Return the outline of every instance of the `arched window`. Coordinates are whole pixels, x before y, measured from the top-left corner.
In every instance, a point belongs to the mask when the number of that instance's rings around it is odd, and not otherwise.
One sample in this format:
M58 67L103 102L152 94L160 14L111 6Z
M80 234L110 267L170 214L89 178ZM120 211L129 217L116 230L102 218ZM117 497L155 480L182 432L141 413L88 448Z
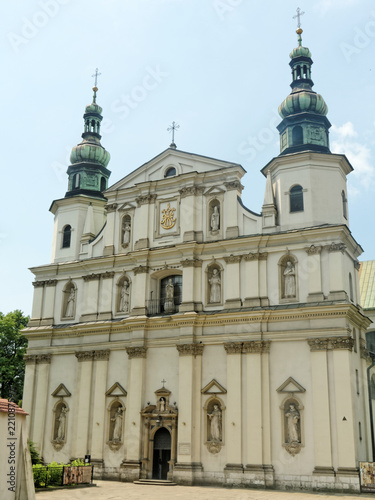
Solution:
M292 135L292 141L294 146L303 144L303 130L301 126L296 126L293 128Z
M104 191L106 188L106 181L105 177L101 177L100 187L100 191Z
M289 192L290 202L290 212L296 212L303 211L304 209L303 193L303 189L301 185L296 185L291 188Z
M63 231L62 248L69 248L71 243L71 227L72 226L68 225L64 227Z
M342 198L342 202L343 216L346 220L347 218L347 201L344 190L341 194Z
M80 185L80 174L76 173L78 174L74 174L72 182L72 188L75 189L79 189Z
M174 275L172 276L168 276L160 281L160 304L161 312L170 313L178 311L178 306L182 301L182 275Z
M353 284L352 274L350 272L349 275L349 291L350 301L354 301Z
M173 167L169 167L171 168L168 168L164 175L165 178L175 176L176 174L176 169Z

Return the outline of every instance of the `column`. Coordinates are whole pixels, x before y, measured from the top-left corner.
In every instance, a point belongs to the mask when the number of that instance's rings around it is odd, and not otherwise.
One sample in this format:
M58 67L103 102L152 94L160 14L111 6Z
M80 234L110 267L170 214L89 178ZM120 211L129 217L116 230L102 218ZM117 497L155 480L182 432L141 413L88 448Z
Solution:
M29 326L40 326L40 321L42 317L42 307L43 303L44 287L45 281L33 281L34 292L33 299L32 312L31 317L29 322Z
M103 320L107 320L112 319L112 308L113 286L113 278L115 274L114 272L106 272L101 274L100 290L99 301L99 310L98 319Z
M315 460L315 467L313 473L321 475L334 475L334 470L332 460L332 445L331 426L330 403L329 381L327 352L329 340L325 338L308 339L311 352L312 387L313 405L313 420L314 438Z
M179 312L196 311L202 310L201 291L201 272L197 274L196 269L201 269L202 265L202 261L198 259L186 259L180 262L183 268L183 279L182 302L179 308Z
M83 300L82 313L80 321L97 321L98 307L99 281L101 275L93 273L89 275L83 276L84 284L84 293L80 300Z
M238 214L238 202L237 198L241 194L243 187L238 179L230 182L225 182L224 184L227 190L225 194L225 199L224 206L221 214L222 220L224 219L223 215L225 210L225 239L234 238L239 237Z
M25 373L22 404L24 410L28 413L30 418L26 419L27 425L28 435L32 441L31 428L34 411L34 399L35 383L37 355L24 355L25 366Z
M49 280L45 282L45 289L43 305L43 314L42 318L41 325L50 325L54 324L54 314L55 302L56 288L57 280Z
M260 307L259 280L259 274L258 253L250 253L243 256L245 263L245 277L244 281L245 285L245 294L244 307Z
M227 265L226 267L225 284L225 292L226 296L225 305L226 308L239 308L242 304L240 296L240 263L242 256L240 255L231 255L228 257L223 257Z
M104 234L104 247L103 254L104 256L111 255L115 254L115 248L114 244L115 238L115 229L116 211L118 206L115 202L114 204L107 204L105 207L107 214L106 226Z
M108 363L110 352L109 350L100 350L93 353L94 366L93 387L93 403L91 411L92 417L91 426L90 447L92 462L97 463L103 463L103 443L106 441L105 436L105 422L106 404L105 395L107 388L107 381Z
M74 415L73 438L71 450L72 450L72 458L83 458L85 454L89 453L88 442L90 415L90 411L92 387L92 369L93 351L81 351L74 353L78 361L77 379L76 390L74 401Z
M227 480L232 478L234 481L238 474L243 472L242 459L242 372L241 354L242 352L242 343L238 342L225 343L224 347L227 353L227 403L225 423L225 443L227 459L227 463L225 469L227 473Z
M146 265L140 265L133 269L134 275L134 280L132 286L132 305L131 314L132 316L143 315L147 314L146 303L146 297L148 297L148 279L149 267Z
M345 286L344 281L345 277L344 268L344 253L346 246L342 243L333 243L328 247L329 255L329 269L330 291L328 298L330 300L347 300L347 295L345 291Z
M49 378L51 359L51 354L42 354L37 356L36 361L37 364L36 369L36 381L33 420L31 427L31 434L30 439L35 442L39 450L41 456L43 456L44 440L46 432L46 420L47 402L49 395ZM47 433L47 439L49 437Z
M124 479L129 481L138 479L140 474L140 463L142 430L141 423L140 412L142 408L142 401L144 389L145 367L145 360L147 352L147 348L142 346L137 347L130 347L126 348L129 360L128 371L128 388L127 405L125 417L125 436L124 441L126 444L126 456L122 464Z
M195 472L202 471L201 456L201 385L203 344L183 344L176 347L179 353L179 398L178 437L177 462L174 469L174 473L181 483L186 484L193 484Z
M247 383L246 406L246 431L247 439L245 446L246 467L245 471L250 480L259 484L265 484L265 469L263 463L263 445L264 433L269 431L268 426L264 426L263 403L263 399L269 398L269 389L263 396L262 379L262 358L267 357L270 349L270 341L251 341L244 342L242 352L246 354L246 377ZM270 465L270 460L265 463Z
M307 302L317 302L325 300L322 291L321 263L320 254L321 256L322 247L320 246L311 245L309 248L305 249L308 256L306 262L306 266L303 266L303 262L299 270L301 277L303 278L305 273L308 274L308 293Z
M151 221L154 219L154 205L156 198L155 194L149 194L137 197L135 201L137 202L137 208L135 216L134 231L134 250L144 249L149 247L149 230ZM151 205L153 205L151 210L150 211Z
M269 302L267 282L267 261L268 253L266 252L260 253L259 251L258 255L259 267L259 297L260 295L261 306L268 306Z

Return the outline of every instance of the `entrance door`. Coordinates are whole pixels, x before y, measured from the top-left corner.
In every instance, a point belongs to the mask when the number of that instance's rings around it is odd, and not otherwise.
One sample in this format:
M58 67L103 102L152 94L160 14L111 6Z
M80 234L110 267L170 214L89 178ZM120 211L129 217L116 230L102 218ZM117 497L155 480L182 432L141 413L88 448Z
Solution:
M171 436L169 432L166 428L162 427L155 433L154 438L153 465L153 471L152 478L157 479L166 480L169 469L169 462L171 455Z

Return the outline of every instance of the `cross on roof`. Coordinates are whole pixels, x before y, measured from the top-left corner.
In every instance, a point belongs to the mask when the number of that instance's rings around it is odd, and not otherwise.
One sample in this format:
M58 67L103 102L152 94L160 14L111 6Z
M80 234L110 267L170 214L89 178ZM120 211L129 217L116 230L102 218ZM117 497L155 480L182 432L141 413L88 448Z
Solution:
M163 385L163 389L164 387L165 382L166 384L166 380L164 379L161 381Z
M97 67L95 71L95 73L91 76L94 77L95 77L95 87L97 87L97 83L98 77L99 76L102 74L97 71L99 71Z
M297 11L297 13L294 17L293 15L293 19L296 19L297 17L297 27L300 28L301 26L301 16L305 14L305 12L302 12L300 8L298 6Z
M172 132L172 141L171 145L174 145L175 147L174 140L174 136L175 130L179 129L181 127L173 121L171 126L167 129L168 132Z

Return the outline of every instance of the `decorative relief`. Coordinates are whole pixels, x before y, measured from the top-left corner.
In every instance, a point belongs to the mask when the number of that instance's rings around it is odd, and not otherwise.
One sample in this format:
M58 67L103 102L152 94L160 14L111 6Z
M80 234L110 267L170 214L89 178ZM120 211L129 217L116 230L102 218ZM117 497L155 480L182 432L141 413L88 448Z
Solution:
M230 256L226 257L224 257L225 262L228 263L239 263L241 261L242 257L242 255L235 255L231 254Z
M256 253L250 253L246 255L243 255L243 257L245 261L262 260L267 260L268 254L267 252L262 252L264 253L258 252L254 252Z
M195 357L203 354L204 344L184 344L180 345L177 345L176 347L178 351L180 356L186 356L191 355Z
M228 354L237 353L235 354L242 353L243 342L231 342L229 343L224 343L224 347L227 353Z
M101 275L99 274L91 273L91 274L84 276L82 276L83 280L86 282L90 281L99 280Z
M311 255L320 254L322 250L322 246L318 246L313 245L309 246L311 247L305 248L306 253L309 255Z
M342 243L336 243L332 242L331 245L328 246L328 251L331 252L341 251L343 254L346 248L346 245Z
M359 261L354 261L354 266L356 270L360 270L361 264Z
M157 195L155 194L148 194L150 195L140 196L135 199L137 205L139 207L142 205L154 203L157 197Z
M142 346L138 346L140 347L130 347L126 348L126 351L129 359L138 358L146 358L147 352L147 348Z
M113 212L115 212L117 210L118 204L116 203L112 204L108 204L104 206L106 207L104 207L108 213Z
M352 350L354 345L354 338L347 336L343 336L341 337L336 337L316 338L307 340L311 351L329 350L342 349Z
M196 195L202 195L204 191L204 188L202 187L192 186L190 187L185 187L179 190L181 197L182 198L189 196Z
M35 287L33 288L44 287L45 281L36 281L31 284Z
M181 262L182 267L202 267L202 260L198 259L186 259L182 261Z
M360 357L366 360L370 360L370 357L369 352L366 347L366 342L364 339L360 338L359 340L360 350Z
M37 355L24 355L24 357L23 358L26 365L36 364L37 360Z
M298 403L298 401L292 398L287 400L284 404L283 408L284 426L284 443L283 445L288 453L294 456L300 452L302 446L301 425L301 415Z
M240 181L233 181L231 182L224 182L224 185L228 191L233 190L239 190L241 193L244 187L241 183Z
M99 361L108 361L110 353L110 350L101 350L97 351L94 351L93 354L93 359Z
M79 352L75 352L75 356L77 357L78 361L78 362L87 361L91 361L93 358L93 352L95 351L81 351Z
M114 270L113 272L108 272L108 271L106 272L101 274L102 279L106 279L113 278L115 274Z
M52 355L50 354L40 354L38 355L24 355L24 360L26 365L37 364L47 364L51 362Z
M162 228L167 230L172 229L175 225L177 220L174 216L174 212L176 212L176 208L172 207L171 209L170 204L169 202L166 209L161 210L162 216L160 224Z
M144 273L142 274L148 273L150 269L149 266L145 266L141 265L133 269L133 271L135 275Z
M54 280L46 280L45 283L46 286L56 286L56 285L58 281L56 279Z
M69 410L67 406L63 401L59 401L56 405L54 409L54 424L52 440L52 444L54 448L58 451L62 449L62 448L66 442L67 424L67 414Z
M216 304L221 303L221 273L219 268L215 264L215 267L211 266L208 270L209 297L208 304Z
M271 341L249 341L243 343L242 350L243 353L259 353L261 354L270 352L270 349Z

